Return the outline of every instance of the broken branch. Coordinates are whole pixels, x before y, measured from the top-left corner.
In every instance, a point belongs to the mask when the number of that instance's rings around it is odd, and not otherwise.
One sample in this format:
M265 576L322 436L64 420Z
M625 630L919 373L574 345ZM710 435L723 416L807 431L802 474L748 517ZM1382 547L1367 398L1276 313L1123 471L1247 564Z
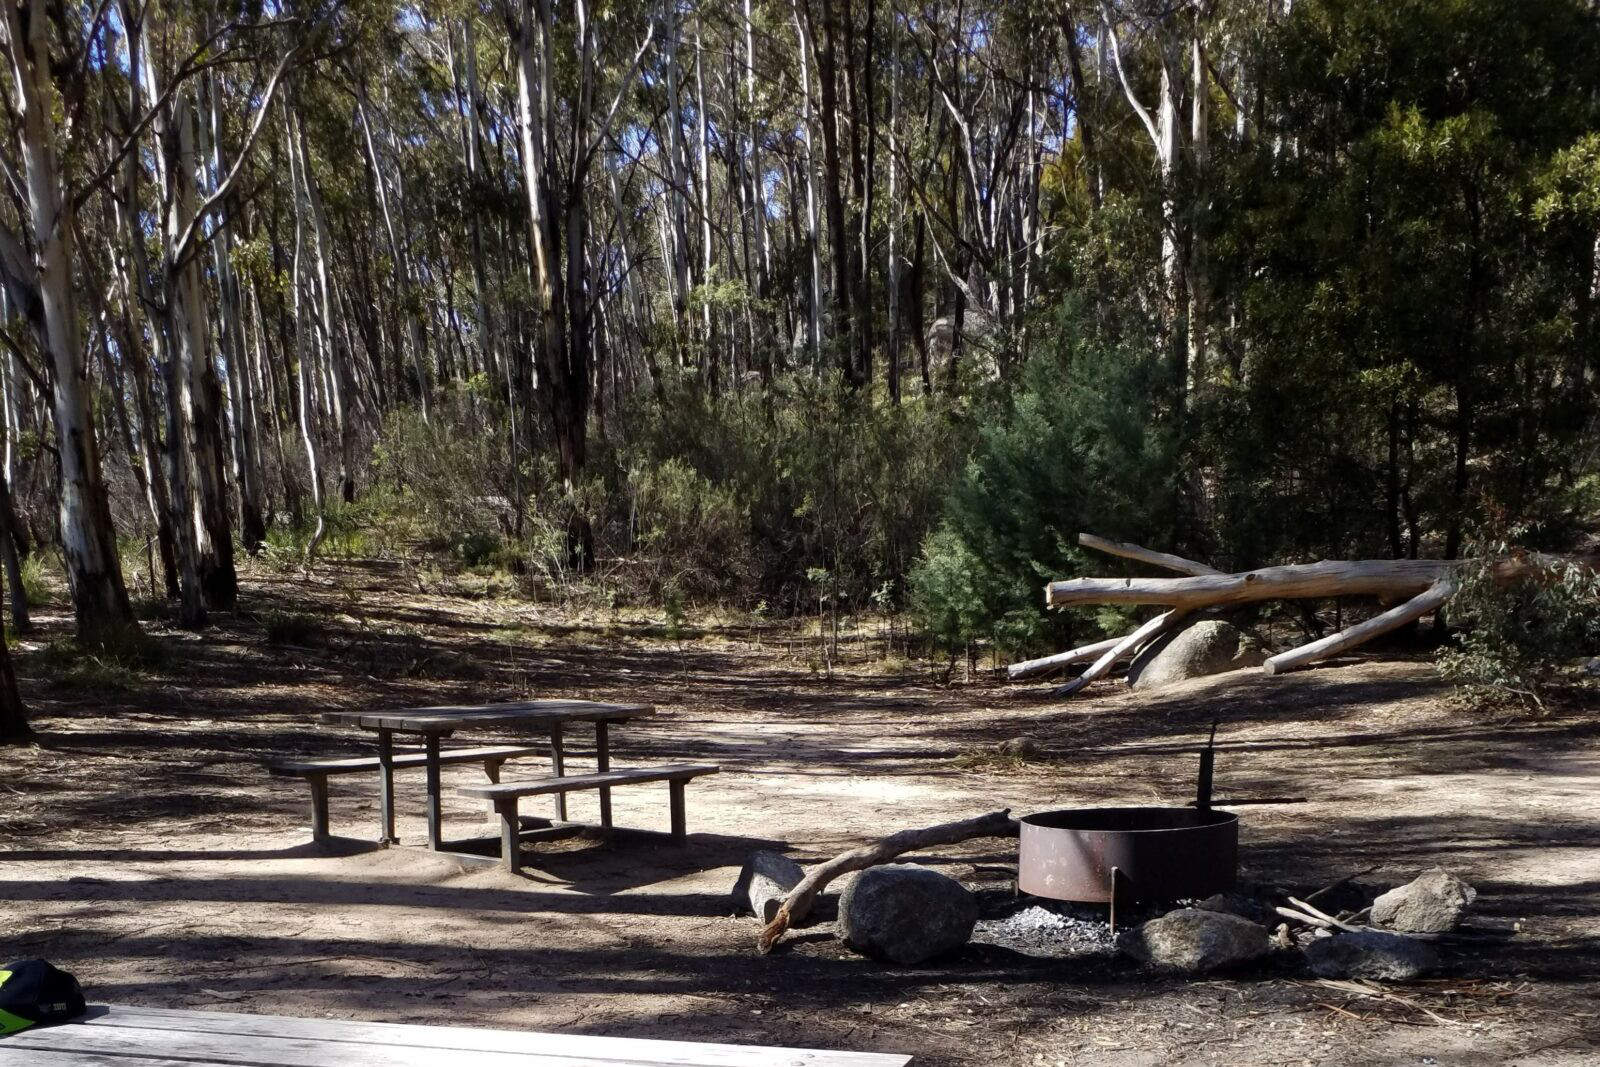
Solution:
M1078 539L1079 545L1116 556L1135 560L1191 576L1219 575L1223 572L1202 563L1172 554L1161 552L1130 543L1112 541L1087 532L1080 532Z

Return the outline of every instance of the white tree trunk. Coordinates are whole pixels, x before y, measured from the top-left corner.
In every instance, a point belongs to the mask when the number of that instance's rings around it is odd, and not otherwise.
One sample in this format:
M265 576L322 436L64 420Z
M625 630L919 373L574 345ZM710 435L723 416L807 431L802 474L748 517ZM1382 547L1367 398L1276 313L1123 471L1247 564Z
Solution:
M50 23L43 9L35 4L25 13L19 0L0 0L25 182L28 221L33 233L36 277L25 280L37 288L43 319L42 347L48 352L54 372L51 402L59 457L59 514L62 542L80 637L99 639L134 622L122 576L90 408L86 355L81 341L73 287L73 210L60 167L55 116L59 106L51 74L48 36Z

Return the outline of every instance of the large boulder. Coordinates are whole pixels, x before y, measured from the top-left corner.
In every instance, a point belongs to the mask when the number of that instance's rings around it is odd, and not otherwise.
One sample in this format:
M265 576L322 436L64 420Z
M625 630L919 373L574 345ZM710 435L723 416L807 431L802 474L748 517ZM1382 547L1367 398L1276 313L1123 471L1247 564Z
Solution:
M1371 920L1374 924L1396 931L1414 933L1443 933L1456 929L1477 897L1476 889L1450 872L1438 867L1425 871L1411 882L1380 895L1372 905Z
M979 914L976 898L960 883L936 871L907 863L872 867L858 874L840 895L838 929L846 944L859 953L903 965L916 965L959 948L968 942Z
M804 872L798 863L783 854L768 850L757 850L747 857L731 893L736 910L749 911L766 924L773 919L784 898L803 878Z
M1119 938L1118 949L1134 958L1162 969L1187 973L1198 973L1240 965L1265 956L1270 948L1267 928L1239 916L1224 912L1185 908L1170 913L1127 932Z
M1414 939L1397 934L1375 931L1362 931L1317 938L1308 943L1303 951L1313 973L1324 978L1355 978L1385 981L1411 981L1427 973L1438 963L1432 947Z
M1265 654L1251 644L1241 631L1227 622L1204 619L1154 643L1151 648L1141 653L1130 666L1128 676L1133 688L1141 690L1154 689L1177 682L1259 665L1266 659Z

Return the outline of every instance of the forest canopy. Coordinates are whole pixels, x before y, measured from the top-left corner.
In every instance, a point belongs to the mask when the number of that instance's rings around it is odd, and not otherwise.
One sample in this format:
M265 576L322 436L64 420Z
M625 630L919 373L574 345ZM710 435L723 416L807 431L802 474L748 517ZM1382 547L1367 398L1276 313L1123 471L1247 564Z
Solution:
M1477 528L1522 529L1529 544L1565 548L1592 531L1600 506L1600 15L1588 0L936 0L522 0L189 2L0 0L5 92L0 115L0 382L4 420L0 547L17 610L29 555L60 553L82 639L99 641L135 625L135 598L170 600L186 626L236 606L240 557L422 548L516 573L535 587L794 612L823 603L915 609L933 636L1027 649L1093 619L1044 614L1040 583L1080 572L1079 528L1158 546L1231 568L1323 557L1458 557Z

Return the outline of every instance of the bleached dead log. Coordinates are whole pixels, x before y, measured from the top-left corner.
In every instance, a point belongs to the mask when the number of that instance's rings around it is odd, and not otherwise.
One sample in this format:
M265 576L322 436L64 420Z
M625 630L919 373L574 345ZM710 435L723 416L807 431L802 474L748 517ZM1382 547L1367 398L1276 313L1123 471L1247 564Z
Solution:
M1093 549L1107 554L1148 563L1154 566L1192 576L1218 575L1224 572L1199 562L1172 554L1157 551L1133 544L1113 541L1085 532L1080 532L1078 539L1080 546Z
M1112 648L1108 650L1076 679L1053 690L1051 695L1058 697L1071 695L1109 672L1119 658L1131 654L1146 642L1154 638L1188 613L1186 611L1174 609L1152 618L1132 633L1120 639Z
M787 894L774 918L762 928L758 942L759 952L766 954L792 925L801 921L808 915L816 898L829 883L840 875L887 862L907 852L984 837L1012 837L1018 835L1018 822L1010 817L1008 809L1001 809L978 817L924 828L901 831L872 843L845 852L811 869L802 881Z
M1238 603L1281 598L1324 598L1348 595L1395 595L1416 596L1460 566L1458 561L1414 560L1374 560L1370 561L1325 561L1312 564L1271 567L1242 573L1172 578L1083 578L1049 583L1046 588L1048 606L1083 604L1161 604L1191 609L1216 604Z
M1123 639L1119 636L1082 646L1057 654L1010 665L1007 669L1008 677L1014 681L1048 674L1074 663L1093 658L1113 648Z
M1172 554L1157 551L1130 543L1112 541L1087 532L1080 532L1078 539L1080 546L1123 558L1131 559L1192 576L1221 574L1218 570L1202 563ZM1079 647L1060 653L1011 665L1007 669L1008 679L1020 680L1049 674L1071 664L1096 657L1117 646L1123 639L1118 637ZM1136 652L1138 648L1128 648L1124 654L1124 658Z
M1417 596L1368 620L1313 642L1268 658L1262 667L1267 675L1274 675L1286 672L1357 646L1375 637L1400 627L1438 609L1454 594L1457 585L1450 579L1441 579Z

